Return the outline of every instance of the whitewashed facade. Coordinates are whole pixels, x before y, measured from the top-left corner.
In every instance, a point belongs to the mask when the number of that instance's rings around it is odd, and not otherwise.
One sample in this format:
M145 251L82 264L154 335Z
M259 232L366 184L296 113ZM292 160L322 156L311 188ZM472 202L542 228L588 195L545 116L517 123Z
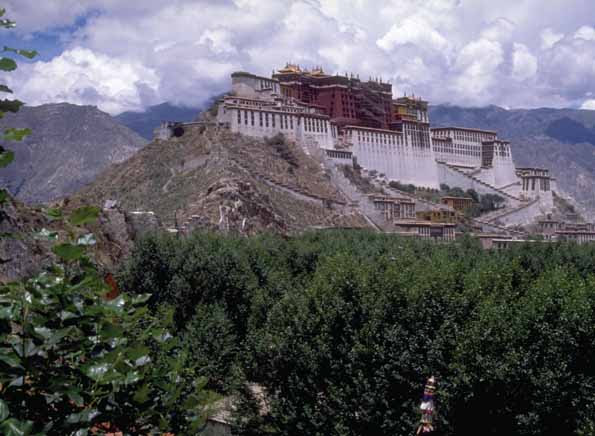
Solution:
M348 126L344 128L345 141L350 143L358 165L369 170L374 170L385 175L387 179L398 181L405 184L410 184L437 189L439 185L438 173L435 159L430 141L429 132L419 128L417 123L404 122L402 131L397 131L378 129L374 129L356 126Z

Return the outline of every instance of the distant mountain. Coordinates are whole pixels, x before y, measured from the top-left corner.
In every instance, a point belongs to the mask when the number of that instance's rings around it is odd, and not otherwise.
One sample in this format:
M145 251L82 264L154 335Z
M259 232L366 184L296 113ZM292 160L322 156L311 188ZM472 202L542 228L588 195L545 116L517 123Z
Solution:
M117 122L108 114L99 110L93 106L81 106L65 103L29 107L25 106L16 114L6 114L0 121L0 129L11 127L23 128L30 127L33 133L22 142L8 144L9 148L14 150L16 155L13 163L0 171L0 186L6 187L16 197L28 203L37 203L46 202L72 193L93 180L98 173L114 163L124 161L145 145L146 141L134 132Z
M196 119L203 107L187 108L189 107L176 106L166 102L161 104L149 107L145 112L137 112L127 111L115 116L118 121L146 139L151 140L153 136L153 130L157 127L164 121L191 121Z
M557 178L559 188L570 195L587 209L587 214L591 219L595 219L595 111L568 109L556 109L544 108L527 110L523 109L508 110L495 106L480 108L465 108L447 105L430 107L430 120L433 126L445 126L449 125L497 130L500 137L511 141L515 163L519 166L532 166L549 168L553 176Z

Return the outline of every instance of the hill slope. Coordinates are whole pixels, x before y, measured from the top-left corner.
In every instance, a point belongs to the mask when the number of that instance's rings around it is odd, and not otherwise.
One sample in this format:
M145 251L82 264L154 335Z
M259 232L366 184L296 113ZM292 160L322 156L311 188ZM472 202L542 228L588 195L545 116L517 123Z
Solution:
M430 108L430 119L433 126L441 126L450 125L481 128L497 130L500 137L511 141L513 149L513 157L517 166L532 166L549 168L553 176L557 178L559 188L570 195L584 207L590 220L595 216L595 135L595 111L567 109L556 109L508 110L495 106L480 108L464 108L446 105L441 105Z
M18 198L29 203L46 202L73 193L94 179L99 172L113 163L120 162L128 158L145 145L146 141L128 128L119 124L109 115L91 106L81 106L64 103L43 105L35 107L23 107L17 114L7 114L0 121L0 130L8 127L31 128L33 133L22 142L9 145L16 153L15 162L0 172L0 185L8 188L10 192Z
M190 108L175 106L167 102L161 104L149 107L145 112L135 112L127 111L113 117L119 122L134 131L147 140L153 139L153 130L159 126L164 121L193 121L196 117L202 108Z
M346 205L346 200L332 184L318 162L311 158L300 148L284 141L263 141L211 127L196 126L188 129L182 137L152 142L126 162L115 165L102 174L90 185L81 190L74 198L99 204L109 200L117 200L123 209L153 211L167 226L182 225L232 230L250 234L265 230L287 233L314 226L367 226L363 217Z

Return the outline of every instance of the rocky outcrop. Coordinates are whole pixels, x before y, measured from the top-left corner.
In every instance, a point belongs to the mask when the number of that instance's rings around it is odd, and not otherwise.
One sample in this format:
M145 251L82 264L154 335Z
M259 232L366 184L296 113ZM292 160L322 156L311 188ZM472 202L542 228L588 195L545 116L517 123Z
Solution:
M209 186L203 196L198 199L195 217L206 216L211 211L218 210L219 216L215 226L212 221L206 220L190 219L183 230L190 230L198 225L208 228L216 227L221 232L234 232L247 235L264 230L284 233L287 229L282 217L276 213L269 197L265 194L258 192L252 183L238 178L222 178Z
M41 239L36 239L34 234L47 225L47 221L38 210L26 208L20 203L9 198L0 208L0 283L4 283L32 275L52 263L53 257L49 245Z
M0 283L5 283L32 276L51 265L56 259L52 251L53 242L41 233L56 233L58 240L65 240L69 227L61 220L50 220L41 209L27 206L16 200L10 198L0 208ZM147 232L164 229L154 213L138 211L131 213L122 210L115 204L111 204L102 210L98 219L95 223L87 225L83 230L94 234L97 243L89 248L89 252L102 272L115 271L123 259L130 254L135 240ZM65 215L78 205L64 200L59 206L63 208Z

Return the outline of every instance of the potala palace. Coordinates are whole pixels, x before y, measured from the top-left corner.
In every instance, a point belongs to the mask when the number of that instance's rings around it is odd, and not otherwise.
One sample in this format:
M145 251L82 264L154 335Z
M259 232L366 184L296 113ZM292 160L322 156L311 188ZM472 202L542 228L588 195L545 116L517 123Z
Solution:
M387 179L429 188L438 188L441 183L482 192L493 191L520 202L538 199L542 207L551 207L552 200L551 191L555 182L544 169L515 167L510 143L498 137L497 132L455 127L431 128L428 113L428 102L414 97L393 98L391 85L378 80L363 81L353 76L326 75L320 67L309 71L289 64L268 78L242 72L232 73L232 91L220 105L217 118L219 122L228 123L231 129L246 135L264 137L280 133L304 146L315 146L328 150L341 150L350 152L354 162L365 168L384 174Z
M217 124L244 135L264 138L280 134L311 152L323 154L325 161L349 165L377 175L383 179L421 188L438 190L443 185L474 191L481 195L492 194L504 198L504 207L484 218L484 223L497 223L500 228L552 221L550 214L554 207L553 192L557 188L547 169L515 167L513 156L513 146L494 131L457 127L431 127L428 111L428 102L414 96L393 97L391 84L378 79L361 80L357 75L328 75L320 67L305 71L296 65L288 64L267 78L245 72L236 72L231 75L231 91L219 102L216 119ZM402 197L374 203L379 208L386 209L386 201L396 205L407 202ZM166 125L157 134L166 137L171 126ZM422 235L429 230L420 228L416 232ZM419 218L413 213L409 218L412 222ZM482 231L489 231L494 228L483 226ZM559 231L564 231L564 225L560 223ZM588 239L595 239L595 232ZM457 208L446 206L450 211Z

